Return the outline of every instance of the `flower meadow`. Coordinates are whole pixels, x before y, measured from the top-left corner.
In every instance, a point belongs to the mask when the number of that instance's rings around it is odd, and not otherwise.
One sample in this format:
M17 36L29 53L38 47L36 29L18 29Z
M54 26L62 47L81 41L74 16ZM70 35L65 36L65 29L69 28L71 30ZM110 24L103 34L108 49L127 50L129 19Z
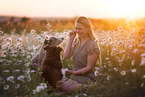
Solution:
M62 32L57 32L43 31L38 34L33 30L29 33L25 33L25 29L21 34L16 34L13 30L11 34L0 31L0 71L0 97L72 97L88 97L86 96L93 97L145 97L145 30L138 31L137 29L132 29L129 31L125 31L120 25L117 30L111 30L107 31L96 29L95 32L98 38L97 40L99 44L101 53L101 64L96 64L95 69L96 83L91 85L86 91L77 91L71 94L58 91L54 91L51 87L47 86L45 82L41 79L40 75L35 72L37 71L30 69L30 59L36 55L40 48L45 38L49 39L51 36L58 37L63 37L64 41L59 45L65 48L68 40L68 36L69 30L65 30ZM72 65L72 59L63 59L63 53L62 55L62 62L65 68L71 69ZM53 92L48 92L51 91Z

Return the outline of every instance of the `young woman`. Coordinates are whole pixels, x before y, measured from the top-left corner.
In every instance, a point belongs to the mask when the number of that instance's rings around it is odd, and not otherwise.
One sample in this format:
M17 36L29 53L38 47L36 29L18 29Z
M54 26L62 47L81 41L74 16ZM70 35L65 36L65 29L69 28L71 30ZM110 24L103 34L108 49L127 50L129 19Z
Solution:
M95 40L96 40L96 38L93 30L92 29L92 25L90 21L87 17L81 16L77 18L75 24L75 29L71 32L69 34L69 40L67 45L64 51L64 56L63 54L64 59L67 59L73 57L73 65L74 63L72 70L65 71L67 75L71 75L70 79L68 81L61 83L63 82L58 82L57 89L67 91L72 91L76 90L78 86L82 85L86 87L87 86L95 81L95 77L94 72L93 70L96 63L98 59L98 57L100 53L98 46ZM78 36L77 40L78 40L77 42L73 44L74 39L76 36L76 35Z

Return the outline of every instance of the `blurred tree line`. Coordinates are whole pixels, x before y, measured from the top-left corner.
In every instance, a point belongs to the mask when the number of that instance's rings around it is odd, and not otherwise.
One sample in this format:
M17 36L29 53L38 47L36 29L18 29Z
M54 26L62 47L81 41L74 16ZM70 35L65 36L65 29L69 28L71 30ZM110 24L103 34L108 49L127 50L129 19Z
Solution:
M36 33L39 33L43 31L56 31L61 32L65 30L65 29L70 30L74 29L74 23L77 17L78 16L71 18L64 18L60 19L56 18L51 20L52 19L48 20L44 19L39 20L35 20L31 18L27 17L23 17L16 21L16 18L18 17L12 17L7 21L0 22L0 30L1 30L6 33L12 33L10 32L15 31L15 33L21 34L25 29L26 33L30 33L32 31L30 30L35 30ZM122 26L124 30L127 30L131 28L141 27L145 27L144 20L145 22L145 18L132 19L126 18L117 18L101 19L89 18L93 25L94 29L109 30L118 30L116 29L120 26Z

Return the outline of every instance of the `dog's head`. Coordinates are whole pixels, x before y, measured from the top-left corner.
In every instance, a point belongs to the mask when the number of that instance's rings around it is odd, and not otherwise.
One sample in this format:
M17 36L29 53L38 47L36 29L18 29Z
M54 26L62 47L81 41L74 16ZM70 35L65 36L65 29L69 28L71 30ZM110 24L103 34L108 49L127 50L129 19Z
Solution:
M58 46L50 46L48 45L44 47L45 52L46 50L46 55L53 56L60 56L60 52L64 49L62 47Z
M56 46L63 42L64 38L59 38L51 37L48 41L46 38L44 42L45 46L47 43L49 46L53 46L51 45Z

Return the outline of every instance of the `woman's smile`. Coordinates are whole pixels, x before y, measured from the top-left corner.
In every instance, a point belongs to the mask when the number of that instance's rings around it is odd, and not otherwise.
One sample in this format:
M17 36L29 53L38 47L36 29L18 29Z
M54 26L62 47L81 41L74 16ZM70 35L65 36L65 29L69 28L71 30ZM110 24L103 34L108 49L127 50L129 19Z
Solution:
M78 23L76 23L75 27L76 33L77 33L79 37L84 38L88 36L88 34L86 30L82 24Z

